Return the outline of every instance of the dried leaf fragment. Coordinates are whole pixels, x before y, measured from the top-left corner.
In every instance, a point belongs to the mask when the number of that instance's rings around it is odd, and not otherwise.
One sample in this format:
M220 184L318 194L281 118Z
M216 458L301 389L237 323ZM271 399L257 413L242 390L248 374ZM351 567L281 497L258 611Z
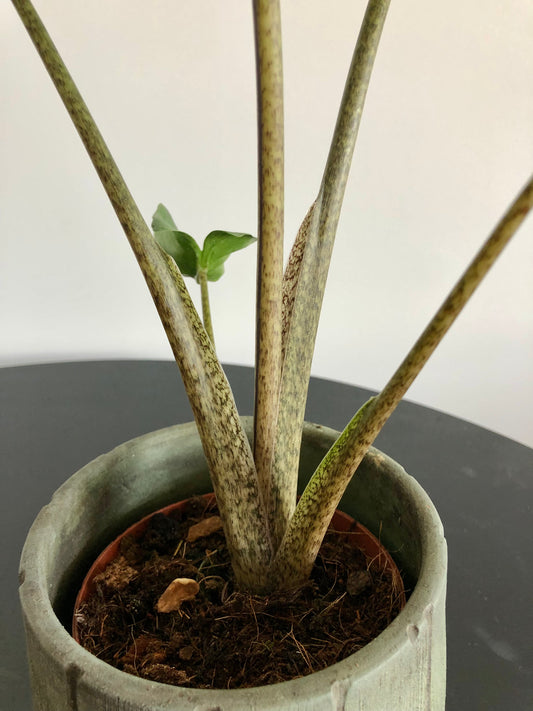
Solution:
M191 543L201 538L206 537L222 528L222 519L218 516L211 516L190 527L187 536L187 542Z
M103 572L95 576L94 582L112 590L122 590L138 575L137 571L128 564L124 556L120 556L110 563Z
M194 654L194 648L191 646L188 646L181 648L178 653L179 658L184 661L190 661L192 658Z
M360 570L349 574L346 585L346 589L349 595L355 596L361 594L364 590L368 589L372 582L372 576L367 570Z
M156 606L157 611L163 613L167 613L178 610L183 602L194 599L199 591L199 585L195 580L188 578L175 578L168 586L159 599Z
M151 664L143 668L143 676L148 679L164 683L168 683L179 686L185 685L190 682L190 678L185 671L166 664ZM136 669L132 673L138 676Z

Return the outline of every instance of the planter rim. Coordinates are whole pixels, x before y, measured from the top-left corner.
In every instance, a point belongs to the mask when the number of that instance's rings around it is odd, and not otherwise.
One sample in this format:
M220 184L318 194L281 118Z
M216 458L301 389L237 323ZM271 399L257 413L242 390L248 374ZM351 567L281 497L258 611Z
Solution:
M189 703L185 708L211 711L213 703L221 691L172 686L135 677L106 664L81 647L64 628L53 610L42 557L54 555L47 545L43 529L48 529L56 539L57 512L83 480L125 456L135 456L135 452L147 445L155 448L170 437L199 439L195 423L191 422L169 427L145 434L123 443L88 463L65 482L54 494L51 501L38 514L28 534L21 557L19 591L23 609L32 610L31 621L25 614L25 623L50 653L61 657L77 676L97 679L100 687L113 695L118 675L127 677L130 697L152 709L169 708L168 703ZM223 691L225 702L236 710L255 708L251 703L259 688L266 709L270 698L278 703L281 695L289 702L304 693L330 694L330 689L337 689L339 694L346 693L343 689L371 670L377 662L398 654L404 645L409 644L408 629L416 629L422 617L432 613L423 603L426 591L445 587L447 552L441 521L429 497L419 484L396 461L372 447L367 456L393 471L413 498L422 522L422 562L417 583L404 608L391 624L378 637L356 653L327 668L297 679L267 686ZM303 435L312 440L334 440L340 433L327 427L305 423ZM251 417L246 416L243 420L248 433L251 427ZM432 555L425 555L431 549Z

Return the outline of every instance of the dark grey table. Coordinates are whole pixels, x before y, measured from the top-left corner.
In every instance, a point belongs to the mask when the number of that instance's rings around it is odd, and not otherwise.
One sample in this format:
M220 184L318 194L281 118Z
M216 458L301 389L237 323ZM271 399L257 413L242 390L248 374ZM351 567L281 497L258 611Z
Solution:
M483 429L430 409L405 402L397 410L375 444L401 463L428 491L442 517L449 546L448 621L448 684L447 711L529 711L533 710L533 561L532 554L533 450ZM83 464L121 442L152 430L193 419L174 363L146 361L117 361L56 364L0 369L1 534L0 543L1 600L0 609L0 708L4 711L31 711L22 625L17 600L17 562L26 533L39 509L48 502L54 490ZM370 394L367 390L313 378L310 389L307 419L340 429ZM228 366L227 370L241 414L252 413L253 374L251 368Z

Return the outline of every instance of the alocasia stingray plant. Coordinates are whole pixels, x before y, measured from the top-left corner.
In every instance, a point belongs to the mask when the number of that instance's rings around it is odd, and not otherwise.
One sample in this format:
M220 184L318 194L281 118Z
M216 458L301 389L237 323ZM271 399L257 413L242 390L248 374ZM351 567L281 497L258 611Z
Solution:
M301 431L315 337L332 247L368 84L390 0L369 0L351 64L322 182L297 235L285 272L283 268L283 93L279 0L253 0L257 64L259 120L259 200L256 380L253 451L242 428L228 383L209 337L196 312L176 263L159 245L146 224L73 81L29 0L13 0L83 141L139 263L155 303L183 378L208 462L237 583L242 588L261 593L269 589L296 586L307 578L330 519L364 454L477 286L533 206L533 178L526 184L382 391L357 412L312 476L298 502L296 492ZM202 270L209 272L208 243L202 251L185 237L179 249L189 249L193 265L187 268L202 284ZM163 221L155 224L166 232L177 232L166 211Z

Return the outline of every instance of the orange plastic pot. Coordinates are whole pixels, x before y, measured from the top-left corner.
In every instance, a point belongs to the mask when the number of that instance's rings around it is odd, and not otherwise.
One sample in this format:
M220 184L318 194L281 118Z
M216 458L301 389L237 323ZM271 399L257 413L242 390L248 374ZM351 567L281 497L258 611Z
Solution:
M356 521L350 516L340 511L336 511L331 522L330 529L349 535L350 544L363 552L369 562L369 566L379 572L386 571L391 574L394 588L403 608L406 602L405 591L401 575L396 564L389 553L376 537L364 526ZM169 515L185 506L188 500L184 500L167 506L153 513L146 516L128 528L108 545L93 563L82 583L81 587L76 598L72 622L72 635L76 641L80 641L77 620L77 614L80 607L92 594L95 589L95 578L104 571L110 563L118 557L123 539L127 537L139 538L146 530L152 517L157 514ZM202 495L207 504L212 503L216 496L212 493Z

